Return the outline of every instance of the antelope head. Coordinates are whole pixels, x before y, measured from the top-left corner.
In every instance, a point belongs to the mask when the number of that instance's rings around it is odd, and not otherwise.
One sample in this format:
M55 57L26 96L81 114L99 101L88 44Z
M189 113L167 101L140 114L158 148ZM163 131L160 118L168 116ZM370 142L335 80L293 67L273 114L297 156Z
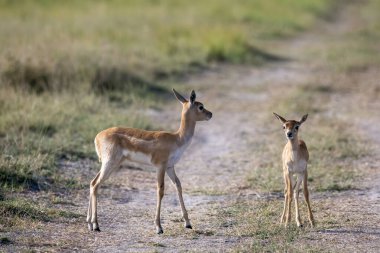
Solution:
M275 113L273 113L276 117L279 120L283 123L283 127L285 134L286 138L289 140L296 138L300 127L303 122L305 122L308 116L308 114L304 115L301 119L300 121L291 120L287 120L281 116Z
M183 107L182 111L182 115L184 115L189 119L190 119L194 121L202 121L209 120L212 118L212 114L210 111L206 110L203 104L203 103L196 101L196 95L194 90L191 92L189 100L186 99L174 89L173 90L174 94L176 98L180 101Z

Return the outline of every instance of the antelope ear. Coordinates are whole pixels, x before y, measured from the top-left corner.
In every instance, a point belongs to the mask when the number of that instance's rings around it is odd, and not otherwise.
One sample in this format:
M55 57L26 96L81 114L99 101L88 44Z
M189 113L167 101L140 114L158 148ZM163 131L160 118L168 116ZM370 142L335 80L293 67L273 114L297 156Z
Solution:
M174 89L172 89L175 96L182 104L188 102L186 99L173 88Z
M194 104L196 97L195 91L193 89L190 96L190 100L191 104Z
M279 115L273 112L273 113L276 117L279 121L280 120L282 123L286 123L284 122L288 121Z
M301 124L306 121L307 117L308 119L308 114L304 115L300 121Z

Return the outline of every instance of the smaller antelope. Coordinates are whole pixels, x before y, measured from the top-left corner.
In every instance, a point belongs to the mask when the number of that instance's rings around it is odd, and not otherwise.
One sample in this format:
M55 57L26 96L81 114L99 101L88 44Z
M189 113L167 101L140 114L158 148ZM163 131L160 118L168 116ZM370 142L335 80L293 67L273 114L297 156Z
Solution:
M102 164L100 170L90 184L90 194L87 218L89 230L100 231L97 219L97 192L99 187L110 175L114 171L125 161L130 161L145 164L152 165L157 168L157 205L155 223L158 235L163 233L160 217L161 203L164 193L164 181L165 173L167 173L171 181L176 187L183 216L186 228L192 228L189 220L187 211L185 207L182 195L182 189L180 181L176 175L174 166L180 159L183 153L190 143L194 133L196 122L211 119L212 113L204 108L202 103L195 101L196 95L194 91L191 91L190 102L173 89L174 94L181 103L182 107L181 121L179 129L174 133L162 131L147 131L139 129L115 127L104 130L97 134L95 138L95 147L98 157Z
M282 122L286 137L288 141L283 150L282 157L283 169L283 173L285 184L285 188L284 192L285 198L283 213L281 219L281 223L285 223L286 227L291 219L291 204L293 196L293 192L294 190L295 198L296 221L298 227L302 227L299 211L298 201L299 195L299 189L302 182L303 182L303 191L308 209L309 222L312 227L314 226L314 221L309 199L309 193L307 185L307 165L309 158L308 150L304 141L298 139L298 131L302 123L306 121L308 114L304 115L300 121L291 120L287 120L275 113L273 114ZM298 178L294 181L294 174Z

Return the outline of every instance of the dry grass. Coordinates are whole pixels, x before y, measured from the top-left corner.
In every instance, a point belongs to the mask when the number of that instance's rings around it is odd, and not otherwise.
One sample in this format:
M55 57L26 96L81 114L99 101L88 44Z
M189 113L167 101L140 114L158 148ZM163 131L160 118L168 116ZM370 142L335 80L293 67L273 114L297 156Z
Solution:
M34 83L37 91L33 94L4 86L0 87L0 130L1 176L0 209L6 220L4 231L11 233L36 222L43 224L35 238L15 241L9 235L0 238L0 244L11 247L18 242L36 249L50 250L61 246L67 249L76 244L80 249L94 247L96 240L82 241L87 235L75 212L61 213L58 207L63 205L68 210L84 209L75 205L78 199L69 200L58 194L47 201L53 208L33 202L28 204L15 193L37 189L53 190L57 185L69 189L82 189L76 178L69 182L57 175L58 161L89 159L90 163L95 160L92 141L97 131L112 125L129 125L148 129L153 127L141 113L148 107L158 110L156 101L165 97L166 89L151 80L180 72L189 65L202 66L209 61L254 62L244 57L247 49L242 33L255 22L264 24L258 32L261 38L276 38L289 36L312 25L315 16L301 16L303 26L293 22L294 12L266 1L249 18L244 4L237 8L246 16L242 20L226 15L226 19L201 29L200 34L206 34L220 23L234 21L224 29L215 29L203 45L203 37L196 43L197 54L186 44L194 41L193 25L200 26L198 22L209 23L220 10L211 8L212 14L199 12L203 4L196 3L178 27L167 26L164 31L156 31L164 39L145 51L146 45L142 41L151 41L152 29L136 37L132 47L129 40L111 29L106 35L105 47L97 53L94 49L104 44L100 40L111 26L124 24L116 1L108 7L99 1L87 16L79 18L78 13L87 7L89 3L78 4L79 9L70 15L71 5L67 4L56 20L49 16L60 14L58 4L33 7L32 17L42 13L41 19L30 23L36 30L39 22L52 19L51 27L44 27L42 35L46 40L63 19L70 17L69 28L59 39L69 41L72 36L79 39L55 52L63 60L62 52L69 51L79 55L79 59L67 58L73 67L62 71L73 74L73 79L61 79L56 62L48 69L52 60L47 58L46 64L30 63L22 58L14 83ZM360 215L347 216L347 205L353 203L359 207L353 211L360 214L359 201L346 196L353 189L362 189L358 181L365 172L354 163L372 155L362 135L351 136L358 126L350 123L351 112L340 116L336 107L336 97L358 93L374 98L380 93L376 83L363 93L350 78L361 80L361 71L378 62L369 56L379 49L372 43L378 40L378 14L374 11L378 5L377 1L371 1L359 6L365 22L352 34L341 34L324 45L324 55L312 59L318 62L318 72L311 75L316 80L279 89L272 94L274 102L260 106L269 113L261 113L258 134L265 134L266 139L247 138L245 145L256 147L250 155L261 159L241 183L249 192L258 192L263 198L244 196L244 188L242 197L234 196L223 202L204 202L196 207L208 207L200 212L198 217L194 215L194 231L185 230L179 214L171 215L164 235L158 239L153 234L147 234L147 227L151 226L152 213L139 212L122 215L118 206L117 219L134 224L138 218L138 232L151 240L135 242L140 248L161 251L173 249L171 243L189 242L198 244L219 239L236 240L236 252L267 251L313 252L325 250L318 240L327 229L356 228L362 221ZM316 216L317 228L297 229L293 223L287 230L278 224L282 208L283 179L280 159L282 148L285 142L281 126L271 114L272 110L295 120L308 111L309 119L302 127L300 135L307 143L310 153L309 177L312 199L312 206ZM179 2L178 5L148 7L148 28L163 20L168 23L184 15L178 11L188 5ZM72 227L64 230L58 240L50 243L43 235L68 222L66 218L76 220ZM226 192L214 190L199 190L191 193L193 197L204 196L223 197ZM116 52L122 52L131 57L131 64L117 55L114 59L122 68L106 67ZM80 21L97 14L101 16L84 31ZM322 13L326 8L302 2L302 8L312 8L311 13ZM18 17L11 25L17 34L23 34L22 20ZM142 15L136 9L147 3L129 2L134 6L127 11ZM119 234L105 233L103 236L122 242ZM115 19L109 23L99 24L115 11ZM311 46L306 53L310 57L321 48ZM172 8L175 15L168 17L162 15L167 8ZM252 93L266 91L265 85L251 89ZM61 220L61 224L50 224L47 229L45 220ZM19 10L10 8L16 13L27 12L28 4ZM273 16L258 15L274 8ZM41 50L14 53L27 56ZM38 47L39 38L32 37L32 45ZM302 204L301 214L305 221L306 208ZM68 88L56 89L56 84L68 85ZM108 55L102 63L97 62L104 54ZM273 30L264 30L271 25L270 21L274 21ZM194 18L198 21L189 23L186 29L181 28ZM88 92L96 86L99 93ZM158 95L146 96L147 90ZM360 107L355 113L366 113ZM146 78L141 78L141 73L148 73ZM104 245L109 246L115 242L111 240ZM238 26L237 32L227 33ZM158 109L167 103L159 102ZM243 22L242 27L233 22ZM2 27L4 33L11 29ZM338 202L339 208L331 209ZM49 15L44 8L53 11ZM278 127L266 128L278 123ZM127 235L136 239L139 235ZM87 58L94 52L94 58ZM6 19L13 20L10 14Z

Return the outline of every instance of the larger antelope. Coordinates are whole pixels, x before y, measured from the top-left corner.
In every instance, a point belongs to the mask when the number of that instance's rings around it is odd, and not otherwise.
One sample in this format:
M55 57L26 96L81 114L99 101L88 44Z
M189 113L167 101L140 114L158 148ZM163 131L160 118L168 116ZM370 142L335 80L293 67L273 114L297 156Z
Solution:
M164 178L166 172L176 187L186 228L192 228L188 216L188 214L183 201L181 184L175 172L174 166L180 159L183 153L190 143L194 133L196 122L211 119L212 113L204 108L202 103L195 101L196 95L194 91L191 91L190 102L173 89L174 94L181 103L182 107L181 121L179 129L174 133L162 131L147 131L139 129L115 127L104 130L97 134L94 142L97 154L102 164L100 170L90 184L90 194L87 219L89 230L100 231L97 218L97 194L100 184L104 182L110 175L114 171L126 160L139 163L152 165L157 168L157 205L155 222L157 234L163 233L160 217L161 201L164 194Z
M302 227L299 211L298 201L300 185L303 181L303 191L307 205L310 225L314 227L314 221L309 199L309 193L307 183L307 165L309 158L308 148L303 140L298 139L299 126L307 120L308 114L304 115L300 121L291 120L287 120L275 113L273 114L282 122L285 135L288 140L283 150L282 157L283 169L283 173L285 184L285 188L284 192L285 198L283 213L281 219L281 223L285 222L285 226L287 226L291 219L291 204L293 197L293 192L294 190L295 198L296 221L298 227ZM294 181L294 174L298 178Z

